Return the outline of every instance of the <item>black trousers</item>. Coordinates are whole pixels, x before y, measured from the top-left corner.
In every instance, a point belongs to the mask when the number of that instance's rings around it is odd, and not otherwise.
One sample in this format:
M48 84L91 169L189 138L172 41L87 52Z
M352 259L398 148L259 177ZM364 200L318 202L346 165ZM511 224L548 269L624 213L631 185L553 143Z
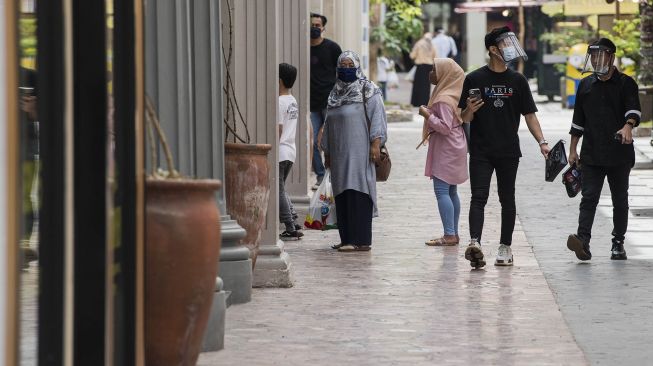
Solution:
M579 222L577 234L580 239L589 243L596 210L604 183L605 178L607 175L613 206L613 229L612 234L617 241L623 241L627 230L629 205L628 199L629 178L631 167L628 163L620 166L600 166L582 165L582 198L580 204Z
M475 156L470 158L469 166L471 191L472 195L469 214L470 237L481 241L484 219L484 209L488 199L492 175L496 171L497 184L499 200L501 205L501 229L500 244L511 245L516 216L515 193L515 184L519 161L519 157L511 158L477 157Z
M372 229L373 203L369 195L353 190L346 190L335 197L337 220L337 224L342 244L351 244L365 246L371 245L372 239Z
M417 64L416 67L416 71L414 77L412 88L411 99L411 105L416 106L427 105L430 97L431 85L429 78L429 73L433 68L433 64Z

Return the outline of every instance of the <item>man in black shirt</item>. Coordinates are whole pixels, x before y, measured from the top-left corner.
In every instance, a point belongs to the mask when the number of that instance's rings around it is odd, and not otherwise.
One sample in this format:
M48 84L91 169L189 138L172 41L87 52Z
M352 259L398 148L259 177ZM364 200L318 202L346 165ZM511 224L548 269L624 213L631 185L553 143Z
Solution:
M337 61L342 51L338 44L328 39L323 37L324 30L327 20L325 16L313 13L311 15L311 29L310 33L311 39L310 56L311 54L310 79L310 114L313 132L313 159L312 163L313 169L317 176L317 182L314 189L321 183L325 170L318 146L319 146L318 137L325 120L326 114L327 99L336 81L336 73Z
M592 257L589 247L592 226L605 177L607 176L613 202L613 222L611 260L626 260L627 256L623 246L628 220L628 191L630 171L635 161L635 155L632 143L632 129L639 124L641 113L637 84L632 78L618 71L614 64L616 47L610 40L603 38L588 47L584 72L591 71L593 74L581 80L577 92L572 124L570 132L571 136L569 163L573 164L578 162L577 146L580 138L584 137L580 157L582 176L582 195L577 233L569 236L567 243L568 248L573 251L579 260L588 260Z
M537 110L528 82L524 76L508 68L508 64L520 58L525 59L525 54L513 32L507 27L494 29L485 36L485 44L490 56L489 64L468 74L465 79L459 105L462 110L462 118L464 122L470 122L471 132L469 147L470 156L469 167L472 198L469 212L470 242L465 255L473 267L478 268L485 266L484 254L481 249L481 238L484 220L484 208L488 199L492 174L496 171L499 200L501 204L501 236L495 266L513 266L513 255L510 247L516 218L515 193L515 184L518 166L521 155L518 133L520 115L524 115L528 128L538 143L542 154L546 158L550 149L542 133L539 122L535 114ZM469 97L471 89L474 96Z

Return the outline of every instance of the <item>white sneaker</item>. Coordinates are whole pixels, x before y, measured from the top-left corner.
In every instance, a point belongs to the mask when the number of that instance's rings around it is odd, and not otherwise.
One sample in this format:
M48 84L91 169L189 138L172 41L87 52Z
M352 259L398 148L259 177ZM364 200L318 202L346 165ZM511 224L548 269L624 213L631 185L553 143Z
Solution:
M513 264L513 258L512 251L510 246L504 244L500 244L495 262L495 266L512 266Z
M482 251L481 246L477 239L471 239L470 243L465 251L465 258L470 261L470 265L475 268L480 268L484 267L486 263L484 259L484 255Z

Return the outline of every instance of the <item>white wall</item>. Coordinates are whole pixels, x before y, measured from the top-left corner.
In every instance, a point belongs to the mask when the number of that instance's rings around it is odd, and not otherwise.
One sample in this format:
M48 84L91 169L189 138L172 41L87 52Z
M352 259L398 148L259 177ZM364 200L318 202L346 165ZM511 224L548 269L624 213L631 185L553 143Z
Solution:
M485 48L484 39L487 27L487 15L483 12L471 12L466 14L465 18L466 22L466 29L465 36L467 56L466 69L470 69L472 67L479 67L486 64L486 56L487 52Z
M2 153L0 161L0 257L5 262L9 256L8 251L7 224L7 208L8 204L7 199L7 154ZM0 271L0 362L4 362L6 358L7 331L6 326L7 322L6 319L8 304L7 289L8 291L6 265L1 265ZM0 146L7 147L7 130L8 122L7 118L6 91L5 87L7 83L5 56L0 56ZM4 30L6 26L5 22L7 9L4 1L0 3L0 29L2 29L0 40L0 49L6 50L5 37Z
M341 47L343 51L348 50L354 51L360 55L361 60L364 71L369 78L369 0L312 0L310 4L310 11L323 14L327 17L327 21L325 37L337 42Z

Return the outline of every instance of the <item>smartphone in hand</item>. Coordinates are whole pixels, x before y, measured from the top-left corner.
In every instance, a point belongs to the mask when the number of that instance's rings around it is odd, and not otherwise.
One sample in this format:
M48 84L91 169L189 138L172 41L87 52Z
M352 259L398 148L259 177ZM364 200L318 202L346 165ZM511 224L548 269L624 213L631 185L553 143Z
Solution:
M469 98L472 100L477 100L481 99L481 94L480 89L476 88L474 88L469 90Z

